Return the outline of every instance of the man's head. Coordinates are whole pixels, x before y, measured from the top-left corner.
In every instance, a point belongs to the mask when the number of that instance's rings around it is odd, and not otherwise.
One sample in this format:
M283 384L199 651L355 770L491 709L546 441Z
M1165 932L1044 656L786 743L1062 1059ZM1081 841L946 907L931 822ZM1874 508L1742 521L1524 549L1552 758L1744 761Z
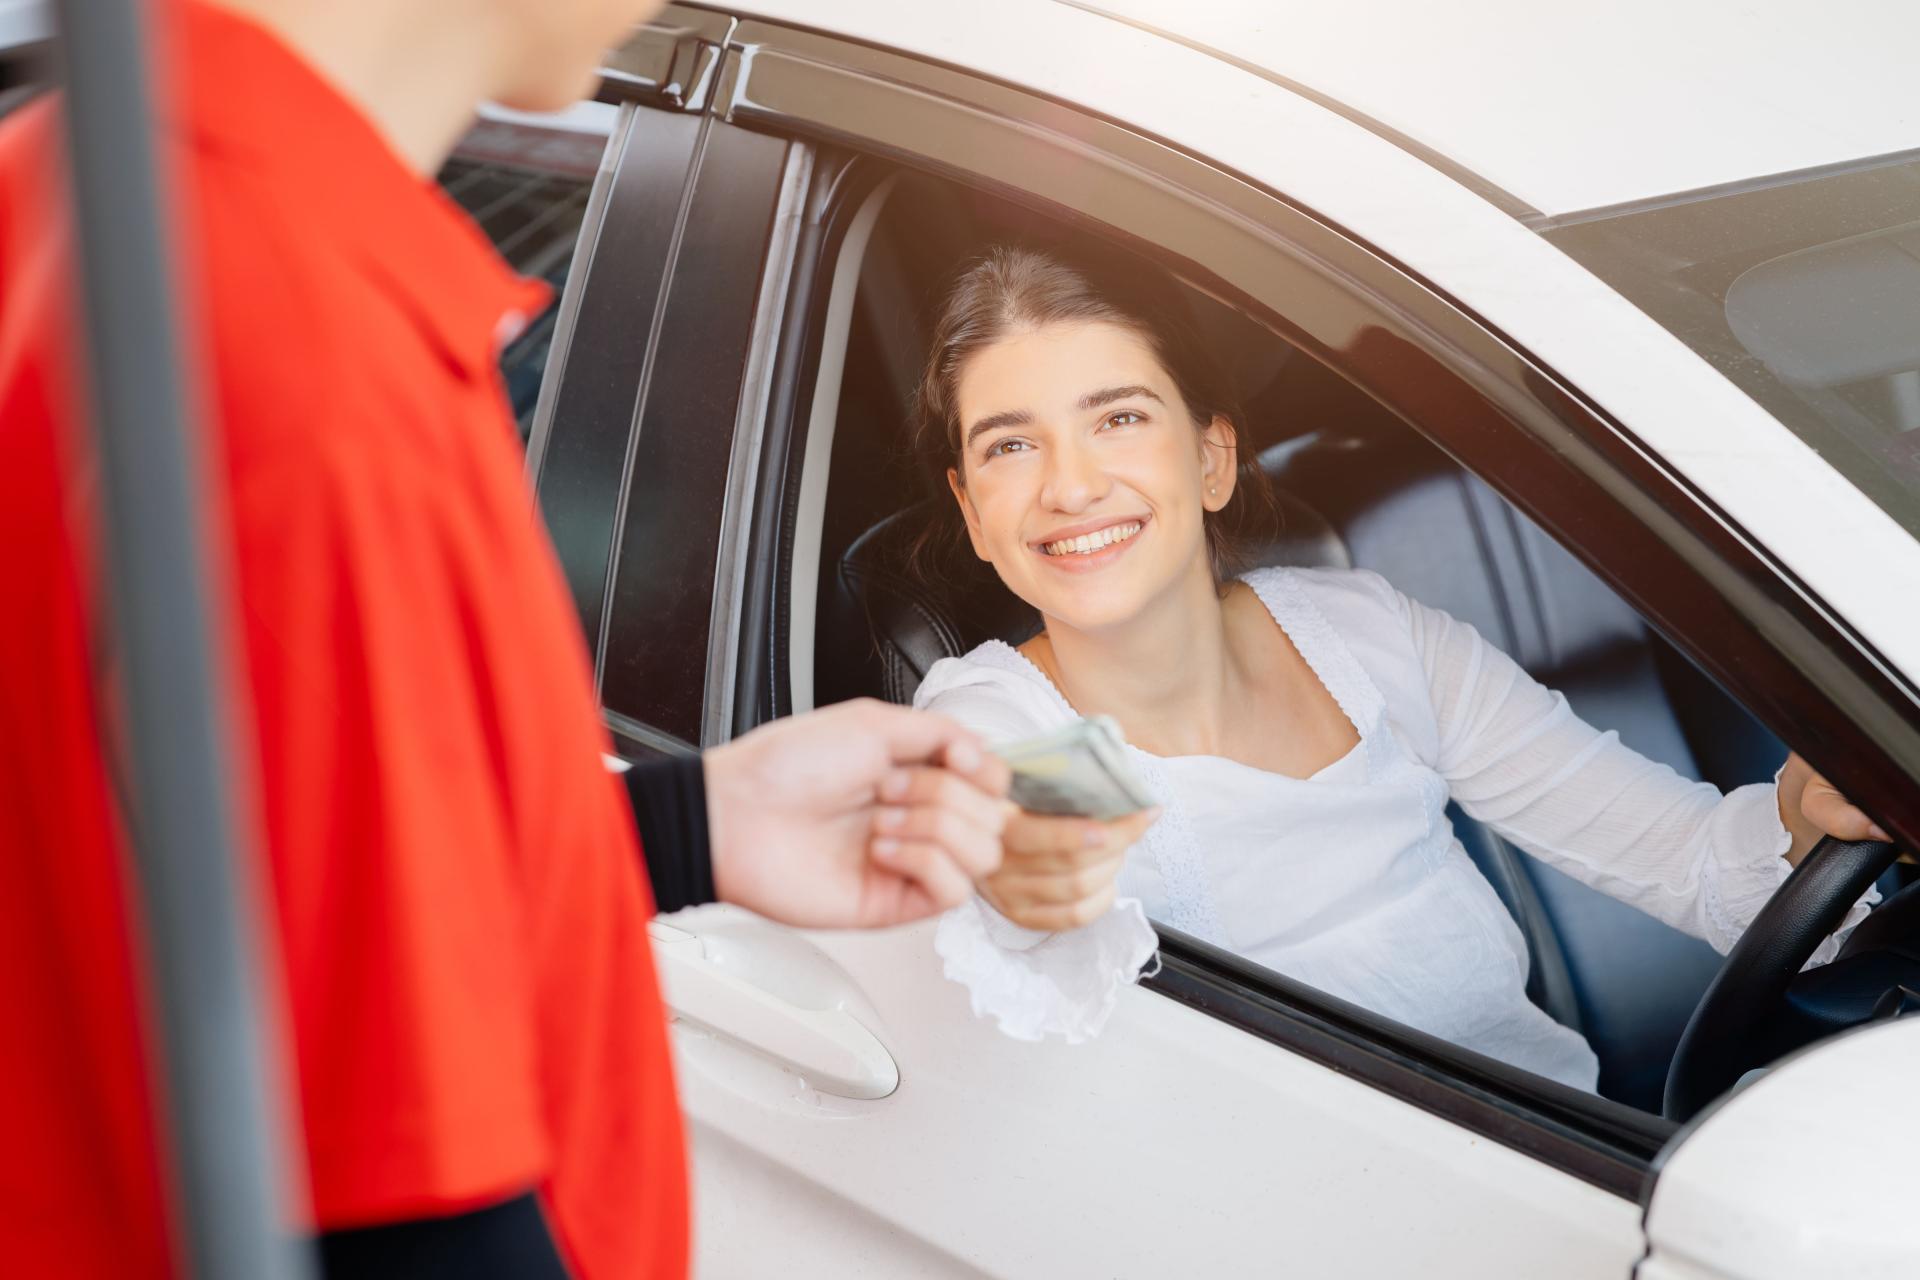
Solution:
M482 101L533 112L563 110L592 94L603 54L664 7L665 0L444 0L206 0L271 29L376 123L401 156L424 175L436 171Z
M483 7L510 38L495 45L507 55L495 68L494 85L487 95L502 105L526 111L562 110L592 93L603 53L620 42L631 28L658 13L667 0L488 0Z

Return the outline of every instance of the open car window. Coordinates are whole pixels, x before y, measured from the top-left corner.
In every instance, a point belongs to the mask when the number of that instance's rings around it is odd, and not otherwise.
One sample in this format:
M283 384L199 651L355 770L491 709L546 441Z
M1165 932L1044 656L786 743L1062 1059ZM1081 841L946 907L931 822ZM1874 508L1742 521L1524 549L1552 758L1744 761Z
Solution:
M1252 316L1195 288L1187 298L1198 322L1230 366L1257 455L1282 497L1282 523L1256 557L1270 562L1375 569L1406 594L1472 625L1541 682L1564 691L1580 715L1683 775L1726 789L1771 777L1786 749L1552 538L1405 421ZM819 704L860 695L906 700L929 662L992 638L1018 643L1039 621L963 548L953 548L944 588L900 590L899 564L886 559L910 543L928 504L952 499L930 483L907 450L907 411L937 297L957 266L999 239L1043 243L1085 233L940 179L905 174L875 187L858 217L871 225L854 242L859 261L839 263L834 290L854 280L844 330L822 338L838 392L832 414L815 405L810 429L831 432L830 446L811 438L809 455L826 460L813 600L812 696ZM1528 999L1592 1043L1601 1061L1599 1095L1587 1099L1534 1077L1534 1096L1625 1131L1648 1152L1668 1130L1656 1117L1671 1048L1719 962L1712 949L1537 862L1454 806L1448 813L1466 851L1526 940ZM1202 971L1306 993L1306 983L1192 939L1160 920L1170 990ZM1320 992L1320 1005L1362 1035L1380 1036L1388 1021ZM1436 1042L1404 1025L1385 1034L1433 1048Z

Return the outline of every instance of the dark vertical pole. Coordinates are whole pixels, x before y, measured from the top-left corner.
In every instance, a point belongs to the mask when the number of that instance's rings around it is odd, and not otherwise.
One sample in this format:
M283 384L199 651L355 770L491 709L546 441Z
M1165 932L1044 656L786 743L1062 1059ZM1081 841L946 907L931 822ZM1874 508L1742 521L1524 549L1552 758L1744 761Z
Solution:
M267 1097L265 1032L249 910L225 785L231 771L221 711L224 672L203 558L198 456L186 427L187 392L180 366L169 267L168 213L157 175L143 14L150 0L61 0L59 15L70 164L79 235L91 398L101 481L104 570L125 695L129 822L164 1081L162 1098L186 1259L195 1277L258 1280L304 1274L305 1254L280 1230L283 1172Z

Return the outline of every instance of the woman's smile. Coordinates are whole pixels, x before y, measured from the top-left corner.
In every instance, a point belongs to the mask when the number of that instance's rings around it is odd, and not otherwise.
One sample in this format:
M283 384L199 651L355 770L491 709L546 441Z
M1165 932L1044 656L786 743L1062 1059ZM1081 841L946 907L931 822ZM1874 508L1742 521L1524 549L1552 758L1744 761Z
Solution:
M1102 567L1118 558L1145 529L1150 517L1138 516L1087 523L1050 533L1046 538L1028 544L1052 567L1072 572L1083 572Z

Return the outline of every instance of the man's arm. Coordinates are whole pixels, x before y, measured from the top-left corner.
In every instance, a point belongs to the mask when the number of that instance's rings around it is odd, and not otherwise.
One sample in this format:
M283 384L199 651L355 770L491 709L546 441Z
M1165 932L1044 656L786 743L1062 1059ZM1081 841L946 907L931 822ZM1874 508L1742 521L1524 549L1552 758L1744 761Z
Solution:
M657 759L630 766L623 774L658 912L724 900L801 927L877 927L904 922L954 906L972 893L972 882L1000 864L999 834L1006 817L1007 770L971 733L941 716L860 700L772 722L702 755Z

